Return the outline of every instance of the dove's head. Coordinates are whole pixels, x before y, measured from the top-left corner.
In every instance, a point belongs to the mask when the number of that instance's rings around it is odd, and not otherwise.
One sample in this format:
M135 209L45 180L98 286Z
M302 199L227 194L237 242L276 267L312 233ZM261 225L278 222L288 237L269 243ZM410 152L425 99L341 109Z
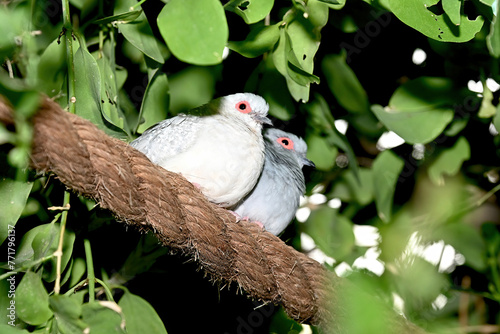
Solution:
M303 139L293 134L274 128L269 128L264 130L264 137L266 140L266 145L272 147L272 151L276 154L275 158L280 158L287 161L287 163L297 163L301 168L305 165L315 167L314 163L306 158L307 149L307 145Z
M267 116L269 106L263 98L257 95L250 93L238 93L222 97L219 100L219 113L224 116L231 117L237 117L253 127L260 129L263 124L273 125Z

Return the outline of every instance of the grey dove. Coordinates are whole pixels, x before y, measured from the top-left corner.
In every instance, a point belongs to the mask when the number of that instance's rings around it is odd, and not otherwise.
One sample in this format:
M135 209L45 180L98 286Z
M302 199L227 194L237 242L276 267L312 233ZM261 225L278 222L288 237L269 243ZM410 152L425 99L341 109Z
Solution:
M290 133L274 128L264 129L265 151L265 157L264 168L257 184L250 194L234 208L234 212L240 216L262 224L265 229L275 235L280 234L292 220L299 205L300 196L305 193L305 179L301 168L305 165L314 167L314 163L306 158L307 146L304 140Z
M256 184L263 167L264 157L264 143L262 135L262 129L263 123L272 124L267 115L269 107L267 103L262 97L249 93L238 93L219 98L188 112L163 121L145 131L140 137L133 141L131 145L143 153L154 163L170 171L179 173L196 185L209 201L225 207L233 206L250 192Z

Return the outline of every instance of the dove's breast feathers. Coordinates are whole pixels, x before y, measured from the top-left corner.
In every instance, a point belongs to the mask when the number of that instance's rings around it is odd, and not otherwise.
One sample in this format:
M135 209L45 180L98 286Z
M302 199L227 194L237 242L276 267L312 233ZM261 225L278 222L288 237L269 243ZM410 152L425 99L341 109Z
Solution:
M250 192L257 181L264 161L264 146L262 137L259 132L243 123L220 115L200 116L180 115L173 118L163 121L143 134L132 145L147 155L153 163L157 164L168 170L180 173L191 182L199 186L210 201L227 206L234 205L241 197Z

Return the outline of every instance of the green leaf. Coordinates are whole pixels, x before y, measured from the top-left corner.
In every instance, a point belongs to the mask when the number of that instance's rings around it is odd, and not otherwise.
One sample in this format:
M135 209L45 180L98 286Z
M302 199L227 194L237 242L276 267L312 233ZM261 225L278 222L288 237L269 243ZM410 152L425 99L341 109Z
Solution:
M328 20L328 8L325 4L315 0L312 0L307 2L306 13L297 12L290 23L280 29L280 38L277 46L273 52L273 60L277 69L286 79L289 91L295 100L306 102L309 100L309 87L311 83L319 83L319 78L313 74L314 68L314 58L320 44L321 38L320 32L322 28Z
M265 18L270 12L274 4L274 0L230 0L224 7L225 9L235 13L242 17L247 24L252 24L257 22Z
M337 326L347 333L401 333L406 331L403 329L395 328L391 321L386 321L393 316L386 305L382 301L380 295L375 291L380 291L381 287L375 283L371 276L355 272L346 278L347 282L338 290L339 296L338 298L344 302L340 303L334 303L331 307L333 313L341 312L344 316L340 317ZM356 317L361 314L363 314L362 320Z
M119 22L118 27L123 35L129 42L146 55L160 64L164 64L164 58L160 51L157 41L144 13L141 10L137 18L131 22ZM118 0L115 5L114 12L115 14L122 13L125 15L130 15L129 20L136 15L135 11L129 12L130 8L138 3L134 0Z
M51 307L54 312L55 322L54 322L60 332L66 334L73 334L82 333L82 331L88 328L88 325L83 322L80 318L82 313L82 305L77 299L62 295L55 295L50 297L49 301Z
M103 111L101 103L101 75L98 64L92 55L84 47L80 46L76 52L74 59L75 77L79 79L75 81L76 114L90 121L111 136L118 138L125 139L126 135L121 129L109 123L103 116Z
M354 236L352 224L346 217L338 214L337 210L326 206L321 207L312 211L305 226L305 231L315 242L318 247L327 255L339 261L343 261L341 260L350 253L354 246Z
M69 286L72 287L76 285L81 279L85 273L87 268L86 267L86 263L84 259L78 257L78 258L74 259L73 265L71 269L71 273L70 277Z
M3 31L0 35L0 59L4 60L7 57L11 57L16 47L16 38L23 35L23 31L27 30L26 22L30 22L29 8L26 6L0 6L0 31Z
M212 99L215 93L215 80L218 75L218 68L214 67L206 67L190 66L174 74L169 77L170 101L170 110L174 115L183 112L185 112L208 102ZM192 94L192 92L196 92L196 94Z
M337 156L338 150L327 142L326 138L320 136L314 133L311 133L306 136L306 142L308 147L307 154L308 159L314 162L317 170L327 171L331 170L335 165L335 160Z
M370 106L367 95L352 69L347 65L345 52L337 55L334 54L326 55L321 64L323 73L324 74L328 85L333 94L341 106L351 112L364 113L368 111Z
M24 329L20 329L19 327L15 327L10 325L3 324L0 324L0 332L3 334L27 334L31 333Z
M500 6L500 2L497 1L496 6L496 15L494 15L493 19L490 26L490 31L486 39L488 48L490 55L496 58L500 58L500 21L498 18Z
M37 86L40 91L44 92L49 96L53 97L61 92L67 73L66 41L65 37L60 39L60 44L58 44L56 39L46 48L41 57L38 65L37 76Z
M301 85L291 78L288 68L289 64L287 55L287 49L290 50L290 48L287 44L289 40L286 35L286 30L282 27L280 30L280 37L277 45L272 54L274 64L281 75L285 78L289 92L296 101L301 101L305 102L309 100L309 87ZM290 71L293 75L293 71Z
M485 19L480 15L474 20L469 20L466 14L462 10L460 20L460 25L458 26L447 20L448 16L444 15L435 15L429 8L437 4L440 0L388 0L389 4L392 11L401 21L425 35L433 39L444 42L465 42L471 40L481 29Z
M158 334L167 333L164 324L152 306L147 301L142 298L127 291L126 291L120 300L118 304L122 309L126 322L127 333L132 334L138 334L145 333Z
M269 333L279 333L298 334L303 332L303 326L289 317L285 312L282 306L274 315L271 322L269 329Z
M25 206L31 190L33 186L33 182L25 182L17 181L6 176L2 176L0 180L0 244L2 244L9 235L9 231L13 235L15 235L15 231L14 227L21 215Z
M460 25L460 21L461 17L460 15L461 11L462 0L442 0L442 3L443 9L446 14L454 25Z
M257 57L271 50L277 42L280 36L279 31L279 24L275 24L270 26L260 25L252 29L245 40L241 41L230 41L228 45L230 49L237 52L242 55L246 57L251 58Z
M391 220L393 199L399 175L404 167L404 161L390 150L386 150L379 154L373 163L373 175L375 202L379 216L383 221L388 222Z
M458 222L456 223L447 224L439 226L433 231L432 236L437 240L442 239L446 243L451 245L460 253L464 255L467 264L476 270L480 272L484 271L487 267L486 258L486 246L485 241L481 236L480 231L476 228L465 223Z
M41 247L40 245L44 243L44 240L48 240L52 243L54 239L56 234L54 223L49 224L45 224L37 226L25 233L22 238L19 244L16 255L16 263L18 267L26 265L26 261L34 261L40 257L35 258L35 248L33 244L36 237L37 239L36 247ZM37 248L37 255L44 254L43 250Z
M255 91L267 101L269 105L269 114L281 120L290 120L295 112L295 107L293 99L290 94L287 87L285 78L278 72L274 65L272 57L266 57L252 74L245 86L245 91Z
M95 301L87 303L82 306L82 318L85 323L89 325L89 333L100 334L126 333L124 319L120 308L116 303L109 301ZM150 333L148 330L141 333ZM144 327L148 325L143 322Z
M496 108L493 104L493 98L494 98L493 94L489 88L486 84L486 82L483 82L483 96L478 114L479 117L484 118L489 118L493 117L496 113Z
M500 104L496 106L496 110L497 108L495 116L493 118L493 124L497 130L498 131L500 131Z
M16 290L16 295L15 299L17 316L25 322L31 325L41 325L52 317L52 312L49 307L49 299L48 294L43 285L40 276L33 272L27 272L22 279Z
M332 190L329 195L329 197L333 198L337 197L346 202L354 201L363 206L368 204L374 200L374 190L373 188L374 184L372 171L365 168L359 168L359 172L358 177L355 176L352 170L348 170L344 171L341 177L336 180Z
M309 103L304 105L308 112L309 116L308 121L308 125L313 128L315 132L325 135L327 141L330 146L334 145L342 150L346 153L349 160L349 166L357 177L358 167L355 154L345 136L339 133L335 126L335 120L332 115L327 103L321 95L315 94L314 99ZM329 157L323 157L320 159L325 159Z
M417 79L410 81L399 87L394 93L389 102L389 106L385 108L378 105L373 105L372 110L375 115L388 129L393 131L403 138L406 142L413 144L420 143L425 144L435 139L438 135L442 133L448 123L452 120L454 113L453 105L457 99L458 94L454 91L452 80L441 78L422 77Z
M145 92L139 116L139 120L144 120L144 122L137 126L137 131L135 132L141 133L151 126L167 118L169 107L170 98L169 93L169 85L167 75L159 69L153 71L152 79L149 82Z
M325 3L330 8L337 10L341 9L345 6L346 0L318 0L321 2Z
M72 255L74 242L76 237L74 232L67 229L64 231L63 242L61 264L61 272L64 271L70 260ZM56 258L54 257L48 262L44 264L44 268L43 277L45 281L49 282L53 282L56 278ZM58 224L56 225L57 231L57 238L53 242L47 252L46 255L56 252L58 245L59 241L60 229L60 225ZM35 247L37 239L34 239L33 246ZM37 256L37 252L35 248L35 257Z
M429 176L432 182L437 185L443 185L445 181L444 175L454 176L458 173L464 161L469 159L471 153L469 143L465 137L460 137L457 141L454 146L440 153L434 162L430 166L428 170Z
M223 7L219 0L171 0L164 7L158 16L157 21L160 32L167 44L171 52L180 60L189 63L199 65L211 65L221 63L222 59L223 51L226 45L228 37L228 27Z
M101 76L101 89L100 93L101 101L102 114L106 120L108 122L120 129L124 129L125 125L123 115L120 114L117 103L118 99L118 91L116 85L115 71L111 66L109 59L105 55L97 56L96 62Z
M407 259L398 271L400 273L395 279L397 283L397 293L406 301L408 301L408 305L405 305L410 312L416 309L421 309L435 300L440 293L450 285L445 275L438 272L434 265L419 257L407 257Z
M59 238L60 228L59 224L51 223L37 226L26 233L20 241L16 256L16 263L18 267L25 266L29 266L29 262L36 261L52 254L57 250ZM64 270L71 257L75 237L75 233L66 229L63 241L63 255L61 261L61 270ZM56 276L56 259L53 258L45 264L49 270L44 271L43 276L44 279L49 282L54 281Z
M93 22L95 24L119 23L120 24L129 23L135 20L139 17L142 12L142 10L131 10L131 11L99 19ZM115 11L120 11L120 9L123 9L125 1L123 1L115 5ZM116 9L119 8L118 10Z

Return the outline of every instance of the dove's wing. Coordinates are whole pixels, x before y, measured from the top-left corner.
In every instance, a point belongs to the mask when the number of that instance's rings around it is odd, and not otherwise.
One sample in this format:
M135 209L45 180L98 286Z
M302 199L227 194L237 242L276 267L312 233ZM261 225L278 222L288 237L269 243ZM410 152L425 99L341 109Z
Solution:
M180 115L163 121L145 131L142 135L131 143L131 146L145 154L152 162L157 164L170 158L186 151L196 142L197 134L202 124L202 117L189 115Z

